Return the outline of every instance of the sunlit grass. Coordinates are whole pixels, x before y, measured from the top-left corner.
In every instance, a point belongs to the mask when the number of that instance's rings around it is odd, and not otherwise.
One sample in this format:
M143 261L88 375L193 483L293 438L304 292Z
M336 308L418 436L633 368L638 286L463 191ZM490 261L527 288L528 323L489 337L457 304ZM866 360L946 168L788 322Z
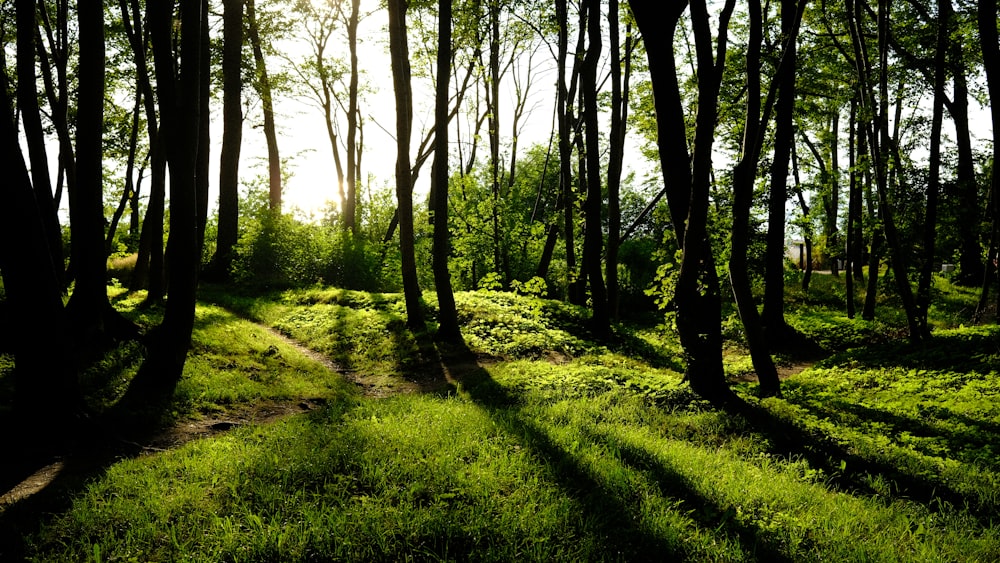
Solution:
M46 520L42 530L26 539L29 559L40 561L116 560L171 561L448 560L939 561L993 561L1000 552L1000 532L993 520L1000 509L1000 469L995 444L1000 443L1000 331L994 327L938 329L932 342L922 348L886 341L885 326L852 321L830 309L789 316L805 334L824 336L827 350L845 350L784 382L784 398L756 400L750 383L735 386L750 405L746 412L721 412L693 396L681 378L675 342L667 329L618 327L613 342L598 344L588 339L585 311L557 304L498 293L459 294L465 325L509 327L506 333L474 328L469 344L479 361L448 394L360 398L348 384L231 309L281 330L354 369L379 370L389 378L442 367L428 360L427 343L407 331L399 296L312 289L260 297L208 294L214 304L199 307L195 344L176 398L185 411L206 411L269 398L328 396L325 408L271 425L241 427L224 436L192 442L176 450L116 463L81 490L66 491L73 507ZM736 345L728 350L727 369L735 376L749 369Z

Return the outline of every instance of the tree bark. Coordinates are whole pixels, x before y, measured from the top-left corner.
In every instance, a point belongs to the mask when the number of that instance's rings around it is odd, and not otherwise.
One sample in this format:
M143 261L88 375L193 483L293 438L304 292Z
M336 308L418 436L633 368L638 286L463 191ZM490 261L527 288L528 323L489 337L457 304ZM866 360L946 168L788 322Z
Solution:
M0 185L0 239L8 243L0 245L0 267L13 327L12 345L15 361L13 405L15 412L23 422L23 426L12 431L35 434L52 429L52 415L66 421L82 410L82 401L71 354L61 350L53 350L53 342L63 346L72 340L62 300L62 286L57 272L62 267L52 262L48 235L19 145L17 128L12 118L13 114L5 71L0 76L0 147L7 165L5 180ZM49 408L41 411L37 408L42 397ZM65 426L57 425L58 430L66 430ZM43 415L45 422L36 421ZM26 434L25 443L31 442Z
M256 67L256 85L261 96L264 120L264 130L268 153L269 189L269 205L272 210L280 211L282 199L282 184L280 154L278 148L275 126L271 85L262 48L256 16L255 0L245 0L247 26L247 38L251 45Z
M774 341L780 341L787 328L784 315L785 208L787 201L787 180L791 147L794 135L794 112L795 104L797 56L796 41L787 41L783 57L790 57L789 64L783 65L774 78L778 83L778 90L775 113L774 154L771 169L771 183L768 210L768 230L766 240L765 269L765 288L762 319L769 336ZM797 9L795 0L781 0L781 30L783 36L789 37L797 26Z
M53 197L49 166L36 87L35 56L36 49L35 38L38 30L35 3L31 0L17 0L15 3L17 28L16 32L17 50L17 103L22 122L24 127L23 131L31 165L31 181L48 240L52 263L58 265L57 276L62 284L64 255L61 240L61 229L57 212L57 207Z
M993 129L993 146L990 191L990 202L988 209L992 216L991 240L986 258L986 263L982 280L981 296L977 309L977 317L982 316L986 310L990 285L995 281L995 275L998 271L997 261L1000 254L997 250L1000 245L1000 193L1000 177L997 173L997 168L1000 161L1000 73L1000 41L997 28L997 0L979 0L977 8L978 27L989 96ZM996 321L1000 323L1000 291L998 291Z
M422 298L417 276L414 242L414 231L412 201L412 182L409 151L412 121L412 98L406 22L407 0L388 0L390 52L396 107L396 126L397 158L395 174L402 274L407 315L407 325L414 331L423 330L425 326L422 304Z
M439 20L435 112L436 135L434 161L432 167L433 199L432 203L433 219L433 270L439 310L438 338L447 341L459 341L461 337L448 262L450 252L448 195L449 191L449 87L451 64L451 52L452 0L439 0L438 16Z
M748 5L749 35L746 58L747 78L747 98L742 156L734 170L733 189L733 223L731 237L731 253L729 263L729 275L733 294L744 329L753 365L758 378L760 395L766 397L780 395L780 382L752 293L748 267L748 254L750 230L749 222L757 167L762 141L760 131L767 126L759 122L761 109L760 47L763 41L761 5L759 0L751 0Z
M163 322L148 335L149 354L133 385L141 395L152 393L155 398L169 397L182 373L193 330L200 254L198 230L198 202L197 169L201 128L202 97L209 95L202 87L203 26L207 26L207 14L203 9L202 0L181 0L180 66L173 64L172 5L164 3L156 4L149 13L150 36L154 51L157 88L162 126L160 134L166 147L170 170L170 234L167 246L169 297L166 304Z
M685 376L694 392L719 404L731 401L734 397L725 380L721 354L721 299L714 261L707 238L707 218L709 203L711 162L722 59L717 70L713 58L708 9L704 0L691 1L691 20L696 43L699 111L697 115L693 159L688 160L687 143L673 48L674 30L685 8L682 2L669 5L667 14L662 13L664 6L647 0L631 0L630 5L646 46L657 117L657 129L662 171L677 238L682 247L681 267L676 288L677 325L687 365ZM720 22L719 53L725 53L725 24ZM731 12L735 2L728 2L722 13Z
M243 119L242 110L242 86L243 0L224 0L223 33L224 37L223 58L223 129L220 162L218 225L218 236L212 270L219 279L228 279L233 256L233 249L238 241L239 203L239 160L241 151Z
M359 165L357 155L357 136L359 127L358 90L359 72L357 50L357 30L359 22L360 0L351 0L351 12L347 23L348 45L350 53L350 69L349 92L347 123L347 189L346 200L344 204L344 224L353 234L357 234L358 224L357 214Z
M937 222L937 206L940 187L941 159L941 141L943 118L946 75L946 58L949 45L949 23L952 13L952 6L950 0L938 0L938 23L936 49L934 63L934 75L931 130L930 138L929 173L924 222L924 255L920 270L916 298L918 321L922 334L925 338L930 336L928 317L931 298L931 288L935 253Z
M596 0L587 0L588 11L587 20L589 43L582 68L580 85L584 98L583 112L585 121L586 139L587 186L585 204L585 217L586 225L584 253L588 264L587 270L591 292L592 310L592 328L597 338L607 338L610 334L610 319L601 258L603 242L602 215L602 186L597 106L598 102L597 68L602 51L600 2Z

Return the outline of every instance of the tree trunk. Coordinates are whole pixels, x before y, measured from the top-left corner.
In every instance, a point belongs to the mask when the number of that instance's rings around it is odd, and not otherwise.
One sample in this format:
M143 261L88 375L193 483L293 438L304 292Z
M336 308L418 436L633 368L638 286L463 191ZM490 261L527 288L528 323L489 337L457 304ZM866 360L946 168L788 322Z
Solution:
M775 113L774 156L772 161L770 195L768 209L768 230L766 240L765 269L765 289L762 319L770 338L775 341L780 341L787 328L784 316L785 208L788 199L787 184L791 146L794 140L794 108L796 81L797 56L796 41L787 41L783 57L789 57L789 63L782 66L774 78L778 83L778 90ZM797 11L795 0L780 0L782 36L789 37L796 27Z
M163 322L149 336L149 355L134 383L141 391L149 390L158 397L169 396L182 373L193 330L199 260L197 167L201 132L201 117L202 97L209 93L201 88L203 26L207 25L207 13L203 11L202 0L181 0L180 67L173 64L172 43L172 5L157 5L150 13L149 22L154 53L162 128L160 133L167 148L170 171L170 235L167 246L169 298L166 304Z
M763 41L761 8L759 0L751 0L748 7L749 35L746 58L747 78L747 100L742 157L734 169L733 190L733 219L729 273L733 294L744 329L753 365L758 378L760 395L766 397L780 395L780 382L752 293L748 267L748 254L750 230L749 220L752 204L754 184L762 139L761 130L766 128L766 123L759 123L761 110L760 47Z
M51 180L36 86L35 57L35 37L38 30L35 3L31 0L17 0L15 4L17 29L17 104L24 127L24 135L31 165L31 179L38 207L48 240L52 263L57 265L57 277L62 285L64 259L60 227L56 203L53 197Z
M347 189L346 200L344 204L344 224L353 234L357 234L358 225L357 212L359 167L357 156L357 135L359 127L358 90L359 72L357 50L357 29L359 21L360 0L351 0L351 11L347 25L348 39L348 45L350 53L350 71L347 125Z
M76 187L70 191L71 249L76 281L67 309L71 321L84 349L92 347L105 337L111 335L121 319L111 307L107 294L103 191L103 143L105 74L104 9L98 1L89 6L80 5L77 11L79 22L79 60L77 97L78 101L76 131Z
M597 338L607 338L610 334L610 321L601 258L603 242L602 225L602 181L600 171L600 148L597 107L597 67L602 51L600 2L596 0L587 0L587 22L589 41L582 68L580 85L584 100L583 112L586 135L586 159L587 177L585 207L585 219L586 223L584 255L588 265L587 272L591 291L592 311L592 327Z
M683 12L684 3L670 4L672 10L663 15L660 3L632 0L630 4L646 46L657 116L658 145L671 213L682 249L681 266L676 288L677 325L687 365L685 376L694 392L712 401L727 402L734 399L725 379L721 354L721 299L714 261L707 237L707 226L711 173L711 153L714 135L722 60L717 71L713 57L708 10L704 0L691 1L691 18L697 54L698 105L693 158L688 162L687 143L673 52L673 31ZM727 18L720 18L719 53L725 52ZM734 2L727 2L722 14L731 13Z
M232 252L238 240L239 204L239 160L241 151L243 119L242 110L242 80L243 4L242 0L224 0L223 33L224 37L223 58L223 128L220 161L218 228L216 251L212 268L219 279L228 279L233 256Z
M412 119L412 101L406 20L407 0L388 0L390 52L396 105L396 139L397 143L396 182L397 209L401 255L401 263L408 327L415 331L425 329L425 323L422 308L422 298L417 278L412 203L412 184L409 149Z
M994 273L1000 272L997 266L997 261L1000 255L997 250L1000 245L1000 193L1000 176L996 173L1000 161L1000 73L1000 41L997 28L997 0L978 0L977 15L979 33L990 103L993 135L993 146L990 191L990 202L988 209L992 216L991 239L982 281L981 297L977 309L977 316L981 316L985 311L988 301L989 286L994 282ZM1000 323L1000 291L998 291L996 321Z
M925 338L930 336L930 328L928 320L935 253L937 220L937 205L940 186L941 158L941 141L943 118L946 75L946 57L949 44L949 22L952 12L951 0L938 0L938 24L936 49L934 63L934 75L931 130L930 138L929 173L926 200L926 208L924 220L924 255L920 271L916 299L918 321L922 334Z
M628 93L631 64L631 27L627 27L624 77L622 73L622 60L619 33L619 0L611 0L608 7L609 37L611 52L611 80L612 88L611 111L611 124L609 134L608 179L608 234L606 256L606 275L609 315L616 320L619 315L619 298L618 257L621 240L621 220L620 189L628 111Z
M439 309L439 319L438 338L448 341L457 341L461 338L448 261L450 251L448 194L449 190L449 88L451 57L452 0L439 0L438 17L439 21L435 110L436 135L435 140L435 153L432 171L433 197L432 205L434 226L433 237L433 259L434 280Z
M267 145L268 155L269 185L269 205L272 210L281 211L282 189L281 165L275 128L272 94L270 81L263 53L256 17L255 0L246 0L247 38L251 45L256 67L256 85L261 96L264 119L264 131Z
M10 311L12 346L15 364L13 408L24 426L11 430L19 434L25 433L24 440L29 445L31 436L54 429L50 417L54 416L65 422L81 411L82 402L71 355L52 346L66 346L71 337L62 301L62 286L57 272L62 268L52 262L48 235L19 145L17 128L12 118L13 114L5 71L0 76L0 151L5 155L6 177L0 185L0 239L7 243L0 245L0 269ZM40 411L37 404L43 398L48 408ZM67 426L55 425L55 429L65 431Z

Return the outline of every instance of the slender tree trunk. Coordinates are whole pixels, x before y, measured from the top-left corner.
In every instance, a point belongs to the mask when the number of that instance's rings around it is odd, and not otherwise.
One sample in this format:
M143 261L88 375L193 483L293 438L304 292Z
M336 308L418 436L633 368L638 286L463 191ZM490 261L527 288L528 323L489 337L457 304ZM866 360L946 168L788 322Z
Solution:
M138 140L140 125L140 117L142 109L142 102L141 87L137 84L135 95L135 100L129 137L129 152L127 158L124 179L124 187L121 197L109 223L105 237L105 255L111 256L113 249L113 245L119 223L126 207L133 196L135 189L135 183L134 178L137 158Z
M49 242L50 260L57 266L57 278L62 285L64 256L61 241L61 228L53 195L47 154L36 87L35 56L36 49L35 40L38 28L37 24L35 3L31 0L17 0L15 4L17 28L16 32L17 50L17 105L24 126L23 130L31 165L31 179L38 207Z
M202 89L202 64L203 26L207 25L207 15L203 10L202 0L181 0L180 66L174 65L172 49L172 5L157 5L150 13L149 22L156 65L157 88L162 126L160 133L167 150L170 169L170 237L167 245L169 298L166 304L163 322L149 336L149 355L134 384L141 392L150 391L159 396L169 396L182 373L193 329L200 252L198 230L198 204L197 169L201 128L202 97L209 94Z
M956 282L972 286L981 280L984 273L984 265L982 260L980 218L982 210L979 195L979 187L976 177L968 110L968 87L966 75L967 71L964 59L964 46L959 42L949 42L949 54L953 76L953 99L949 110L955 127L958 162L956 170L959 244L959 275Z
M242 110L242 84L243 0L225 0L223 26L223 127L220 163L218 225L218 234L213 268L215 276L221 279L228 279L233 256L233 250L238 240L239 206L239 160L241 151L243 119Z
M344 207L344 225L354 234L358 233L357 205L358 197L357 188L359 172L357 138L359 126L358 115L359 111L358 106L359 71L357 49L357 30L359 22L360 0L351 0L351 12L347 23L348 44L350 55L350 71L347 125L347 192Z
M256 68L256 84L261 97L264 117L264 131L267 145L268 155L269 185L269 203L271 210L281 210L282 191L281 164L275 127L271 84L264 57L256 17L255 0L245 0L247 26L247 38L252 47Z
M70 191L70 211L72 242L72 261L75 267L76 281L67 309L83 346L91 347L105 335L105 321L112 311L107 295L103 192L103 145L105 74L104 10L101 3L91 0L78 6L79 30L79 82L77 92L78 103L76 131L77 180L75 189Z
M673 31L684 9L684 3L670 4L667 13L662 13L664 6L654 2L633 0L629 2L646 46L657 116L658 144L672 218L683 250L679 277L676 288L677 325L687 362L686 377L695 393L714 401L725 402L733 399L725 380L721 357L721 299L713 256L707 238L707 226L711 173L711 153L714 135L721 69L724 60L720 57L718 70L713 57L708 8L703 0L691 1L691 20L696 44L698 85L698 105L693 158L688 162L685 128L681 125L684 117L673 54ZM719 53L725 53L727 16L720 18ZM722 15L731 13L735 2L727 2Z
M990 191L990 203L987 208L992 216L992 224L989 249L986 258L986 263L982 280L981 298L977 307L977 317L982 316L987 308L989 289L995 279L994 274L1000 272L997 263L1000 253L997 248L1000 244L1000 175L996 172L1000 162L1000 73L1000 41L997 28L997 0L979 0L977 8L977 17L981 48L983 55L983 64L987 79L993 129L993 146ZM1000 322L1000 291L998 291L996 322Z
M433 199L432 203L434 227L433 238L433 261L434 279L439 308L439 326L437 334L440 339L454 341L461 339L448 262L450 249L448 196L449 190L449 91L451 52L452 0L439 0L438 17L439 21L435 110L436 135L434 161L432 167Z
M619 313L619 296L618 259L621 237L621 214L620 189L624 152L626 127L628 114L628 92L631 64L631 27L627 27L624 67L624 77L622 73L622 61L619 31L619 0L611 0L608 7L609 37L611 52L611 81L612 85L610 143L608 161L608 235L606 255L606 273L609 315L617 320Z
M916 298L918 321L923 337L930 337L928 318L935 251L937 223L937 205L940 186L941 158L941 140L943 119L946 75L946 58L949 45L949 22L952 12L951 0L938 0L938 23L933 90L932 121L930 139L929 174L926 199L926 208L924 220L924 255L920 271Z
M728 269L733 294L744 329L753 365L758 378L760 395L765 397L780 395L780 382L752 293L748 267L748 254L750 231L749 223L756 172L762 140L760 131L767 125L759 122L761 113L760 46L763 41L761 5L759 0L751 0L748 5L749 37L746 56L747 80L747 100L742 157L734 169L733 192L733 224L731 236L731 252Z
M772 162L765 261L765 287L762 319L771 340L779 341L787 328L784 316L785 208L788 199L787 184L791 146L794 134L794 106L796 82L797 54L796 41L786 41L785 57L790 57L790 63L783 66L773 79L779 82L775 114L774 155ZM796 26L797 10L795 0L780 0L782 36L789 37Z
M849 191L848 212L846 234L846 273L845 277L846 311L848 318L853 319L856 315L855 291L854 287L855 275L860 258L859 248L862 240L857 235L856 225L860 215L860 189L856 167L856 102L852 97L848 130L848 143Z
M396 104L396 139L397 143L396 188L402 274L407 314L407 324L411 330L423 330L425 326L422 304L422 298L417 278L412 203L412 183L409 150L412 119L412 101L406 20L407 0L388 0L390 52Z
M797 149L793 142L791 149L791 161L795 191L803 218L803 243L805 254L805 258L801 265L803 269L803 275L801 283L801 288L804 292L808 292L810 286L813 269L813 239L810 217L810 208L807 203L804 196L800 180Z
M589 43L584 59L580 85L585 105L583 109L586 131L587 187L585 205L585 215L586 225L584 254L588 264L587 270L591 291L591 297L593 314L592 321L594 333L601 339L610 336L610 319L601 258L603 242L602 225L602 187L597 107L598 103L597 69L602 50L600 1L596 0L587 0L588 11L587 20Z
M196 159L196 200L197 252L196 256L197 261L196 267L200 272L204 245L205 232L208 220L210 156L211 141L210 136L210 98L209 94L211 86L211 43L207 18L209 11L209 0L202 0L202 13L205 17L201 30L201 44L199 58L199 71L200 87L199 92L203 93L198 100L199 105L198 114L198 149Z

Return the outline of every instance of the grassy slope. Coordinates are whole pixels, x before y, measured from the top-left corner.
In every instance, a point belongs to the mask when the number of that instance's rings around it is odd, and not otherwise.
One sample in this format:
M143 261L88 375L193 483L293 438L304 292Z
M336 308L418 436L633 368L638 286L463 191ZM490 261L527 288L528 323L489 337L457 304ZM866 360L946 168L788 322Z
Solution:
M736 386L756 407L739 415L715 411L693 398L680 381L676 344L665 331L620 328L611 346L594 346L583 329L581 312L561 304L501 294L459 294L466 337L479 361L461 366L462 380L435 393L397 395L387 399L360 398L327 372L217 305L204 306L187 377L178 391L178 413L191 413L269 397L324 396L332 399L323 410L265 427L244 427L218 438L193 442L177 450L117 463L80 490L67 491L73 505L25 542L36 560L235 560L239 561L460 559L491 560L763 560L992 561L1000 554L1000 530L996 529L1000 408L996 406L1000 333L995 328L941 330L933 344L917 351L891 342L842 352L785 382L785 399L753 400L748 383ZM335 359L343 368L395 377L443 378L449 366L422 337L405 332L399 297L332 290L307 290L261 298L209 295L213 300L277 328ZM893 325L850 322L802 298L809 315L795 315L801 329L822 336L827 347L881 340ZM733 376L746 364L735 346L728 355Z

